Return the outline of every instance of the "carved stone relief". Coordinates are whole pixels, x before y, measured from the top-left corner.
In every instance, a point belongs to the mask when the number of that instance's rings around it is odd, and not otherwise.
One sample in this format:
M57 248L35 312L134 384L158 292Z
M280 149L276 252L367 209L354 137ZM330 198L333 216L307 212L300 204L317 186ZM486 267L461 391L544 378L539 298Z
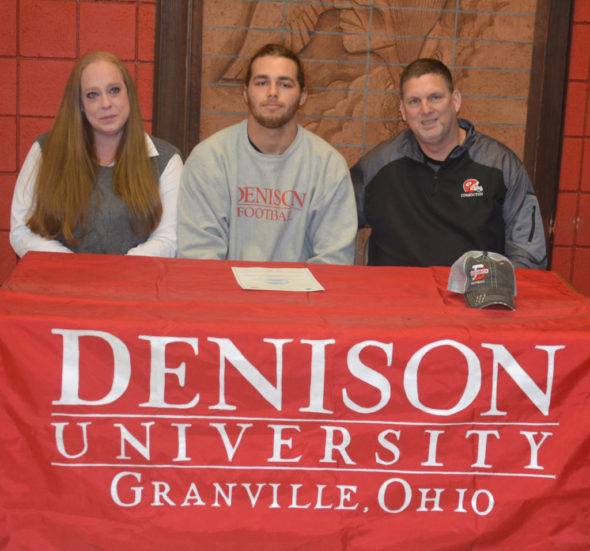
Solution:
M204 0L201 117L200 139L205 138L216 131L245 117L246 110L242 97L242 82L249 57L266 42L279 42L294 50L303 60L311 93L299 116L302 125L318 134L338 148L351 164L363 153L402 128L398 107L399 74L405 65L417 57L438 57L453 70L456 88L463 94L462 116L473 121L480 130L501 140L523 157L536 0L437 0L297 1Z

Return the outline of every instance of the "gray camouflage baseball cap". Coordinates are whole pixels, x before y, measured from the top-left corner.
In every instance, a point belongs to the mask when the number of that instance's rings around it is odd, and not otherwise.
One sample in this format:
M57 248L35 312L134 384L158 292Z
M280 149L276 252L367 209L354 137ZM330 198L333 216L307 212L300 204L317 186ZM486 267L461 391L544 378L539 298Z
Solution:
M476 250L466 252L452 264L446 289L452 292L464 294L467 305L472 308L485 308L493 306L502 306L515 310L514 296L516 296L516 281L514 268L509 259L497 253Z

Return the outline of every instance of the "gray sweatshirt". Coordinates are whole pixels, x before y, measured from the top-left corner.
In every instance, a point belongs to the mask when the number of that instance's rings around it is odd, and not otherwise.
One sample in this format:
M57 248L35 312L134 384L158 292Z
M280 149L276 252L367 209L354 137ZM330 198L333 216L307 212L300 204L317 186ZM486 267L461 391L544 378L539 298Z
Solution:
M185 163L179 197L178 224L178 256L188 258L352 264L357 227L356 207L350 175L345 159L327 142L300 126L294 141L282 155L266 155L256 150L249 141L247 133L247 121L221 130L195 147Z

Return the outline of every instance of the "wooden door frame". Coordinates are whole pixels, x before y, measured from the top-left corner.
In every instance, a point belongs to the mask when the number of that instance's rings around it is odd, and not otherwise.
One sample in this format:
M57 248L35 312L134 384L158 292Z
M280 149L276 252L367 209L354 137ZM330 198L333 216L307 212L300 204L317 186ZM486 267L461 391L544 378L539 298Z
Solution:
M538 197L546 233L548 254L551 255L559 181L572 22L574 0L537 0L532 64L530 79L524 154L524 162ZM156 38L153 117L153 134L174 143L181 151L184 158L199 141L203 7L203 0L156 0Z
M156 27L152 132L159 137L165 139L179 148L185 159L199 140L201 91L202 26L203 0L156 0Z
M526 127L524 158L524 163L534 186L539 202L544 223L549 263L551 259L559 184L569 65L569 57L572 29L574 0L562 0L558 2L550 0L537 0L537 6Z

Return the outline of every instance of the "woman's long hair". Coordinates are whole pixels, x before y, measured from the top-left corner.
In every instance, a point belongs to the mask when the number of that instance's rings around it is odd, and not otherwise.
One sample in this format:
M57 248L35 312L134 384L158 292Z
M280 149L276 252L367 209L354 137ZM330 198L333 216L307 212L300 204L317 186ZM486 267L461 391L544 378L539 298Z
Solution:
M75 247L77 243L76 234L83 235L87 225L89 202L96 181L98 170L92 127L82 111L81 88L81 76L86 66L99 61L110 62L121 71L128 95L130 111L118 146L114 168L113 185L115 193L126 203L133 230L137 235L148 236L157 226L162 216L162 207L158 186L158 180L149 157L136 88L126 67L116 56L108 52L94 51L83 56L75 65L68 79L53 126L42 147L42 155L35 186L35 198L32 211L26 225L34 232L52 239L62 234L69 246Z

